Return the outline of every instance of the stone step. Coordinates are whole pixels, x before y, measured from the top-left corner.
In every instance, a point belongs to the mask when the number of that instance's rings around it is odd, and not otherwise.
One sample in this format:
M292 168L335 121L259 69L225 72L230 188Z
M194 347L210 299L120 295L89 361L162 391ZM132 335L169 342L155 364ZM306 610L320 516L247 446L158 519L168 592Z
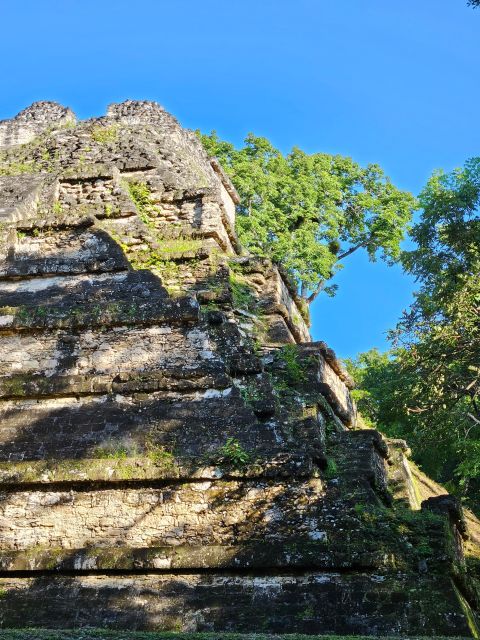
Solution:
M445 542L438 518L425 523L420 516L409 520L394 512L357 508L342 501L319 479L294 476L288 478L273 477L247 477L179 479L166 482L138 482L31 486L4 489L0 506L0 544L4 559L22 557L51 558L55 553L65 561L84 547L95 547L102 558L102 548L117 548L120 563L106 568L123 570L122 558L128 560L135 548L167 547L171 558L179 546L183 546L183 568L194 568L198 562L195 547L217 545L250 548L256 544L272 545L283 558L290 556L298 561L315 551L324 569L364 566L377 558L376 568L418 571L423 564L432 573L444 570ZM417 550L411 544L412 538L426 546ZM188 565L188 553L193 546L192 565ZM404 527L403 535L399 536L398 527ZM204 474L205 470L197 469L195 473Z
M116 301L87 302L73 306L69 304L45 304L40 306L30 305L25 305L18 307L5 306L0 308L0 333L10 334L12 330L27 331L50 330L54 329L73 330L92 328L102 328L106 330L111 327L126 326L140 326L174 324L172 325L192 324L198 322L199 316L199 306L195 298L190 296L174 298L166 298L162 297L154 304L142 297Z
M122 546L91 546L79 549L51 548L39 546L21 550L0 550L0 571L37 573L46 571L67 572L75 571L92 573L109 571L170 571L212 569L252 569L261 570L284 569L338 569L375 570L398 569L398 557L385 555L381 550L366 551L354 558L338 549L329 548L325 541L300 540L288 537L279 541L251 541L241 544L229 545L225 544L134 547Z
M411 574L399 574L315 572L244 575L227 570L213 575L199 573L159 575L127 573L120 575L56 576L0 578L0 616L3 627L44 627L48 628L83 627L148 630L257 632L266 628L270 633L313 633L387 636L398 628L406 635L471 637L466 613L462 612L453 584L448 576L416 576L413 589ZM437 594L443 595L432 607L432 599Z
M103 395L32 400L8 400L0 403L0 460L10 461L92 457L92 451L105 448L111 451L143 451L148 440L184 456L201 456L215 451L226 443L228 438L235 438L248 455L254 457L268 451L273 455L287 445L291 437L289 430L274 422L259 423L252 410L234 388L202 390L192 394L162 391L129 395Z
M108 483L113 489L117 486L145 486L150 481L151 487L160 481L174 483L179 480L188 481L211 481L221 478L231 480L258 478L279 480L287 478L312 477L314 466L310 457L304 453L280 453L275 455L271 452L263 457L258 457L241 466L233 466L216 459L212 461L172 454L160 448L151 447L142 455L116 455L104 449L105 457L55 460L29 460L17 462L0 462L0 482L3 489L9 491L39 489L47 486L53 490L59 487L81 488L87 486L105 487Z
M0 278L7 279L29 276L43 275L109 272L128 269L128 263L119 245L104 231L92 228L57 231L55 233L47 231L18 238L14 244L5 243L0 249Z
M26 307L57 304L67 306L76 306L81 304L90 303L130 301L134 299L142 299L156 304L163 298L167 298L168 294L158 277L145 270L125 271L110 273L98 273L75 275L64 275L27 278L8 281L0 280L0 306Z
M225 371L224 363L212 350L212 345L207 332L197 327L153 326L112 326L106 331L104 326L87 329L79 329L75 332L63 330L49 330L30 333L23 332L0 336L3 358L0 364L0 397L25 397L42 395L100 393L148 390L173 387L188 389L204 386L228 386L231 382ZM153 308L155 312L161 311L163 316L168 316L166 312L180 309L172 301L162 300L163 308ZM184 302L188 314L183 320L191 318L191 305Z

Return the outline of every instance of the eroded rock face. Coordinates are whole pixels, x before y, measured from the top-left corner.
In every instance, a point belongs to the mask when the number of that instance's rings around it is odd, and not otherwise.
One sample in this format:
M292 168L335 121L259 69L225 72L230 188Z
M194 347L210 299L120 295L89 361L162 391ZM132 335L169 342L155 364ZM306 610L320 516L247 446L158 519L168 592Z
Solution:
M28 143L40 134L50 127L67 126L73 125L76 119L74 113L69 109L62 106L57 103L48 101L40 101L33 104L19 113L11 120L0 121L0 148L5 148L16 145Z
M460 516L429 501L420 511L403 449L393 441L389 447L377 431L356 429L356 409L349 393L353 383L326 344L311 342L301 301L273 264L242 254L234 229L237 193L217 162L206 155L197 138L156 103L129 101L110 106L105 117L78 122L71 111L53 103L37 103L0 126L0 349L0 622L2 626L82 626L144 629L375 634L468 635L473 589L458 568L464 562Z

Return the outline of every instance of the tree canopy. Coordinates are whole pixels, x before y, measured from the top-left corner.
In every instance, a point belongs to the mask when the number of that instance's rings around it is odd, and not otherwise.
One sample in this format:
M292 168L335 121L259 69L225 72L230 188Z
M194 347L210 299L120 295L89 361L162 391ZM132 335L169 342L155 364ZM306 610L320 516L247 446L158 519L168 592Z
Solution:
M334 294L337 285L328 284L347 257L363 247L372 261L379 257L390 263L399 259L401 242L415 206L415 201L412 195L395 187L385 175L379 166L372 164L362 167L349 158L322 153L308 154L296 147L285 156L266 139L249 133L242 148L236 149L233 144L220 140L214 131L209 135L200 135L208 154L216 157L230 176L241 198L241 204L238 208L237 227L241 242L251 253L270 258L284 269L297 285L299 294L311 303L322 290Z
M434 174L419 197L422 210L421 220L413 227L412 236L418 245L415 249L404 253L402 259L406 271L416 276L420 286L412 306L403 316L391 336L394 347L390 354L367 353L348 363L359 384L358 396L360 409L373 422L392 435L407 437L414 445L421 462L440 480L447 481L473 499L480 485L480 157L466 162L465 167L447 174L441 172Z

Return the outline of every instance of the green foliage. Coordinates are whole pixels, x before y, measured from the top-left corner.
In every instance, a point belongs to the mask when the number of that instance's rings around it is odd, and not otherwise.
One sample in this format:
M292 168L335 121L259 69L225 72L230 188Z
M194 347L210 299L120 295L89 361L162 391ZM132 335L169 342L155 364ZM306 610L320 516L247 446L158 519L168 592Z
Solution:
M113 212L113 208L112 204L108 203L107 202L104 206L104 213L105 217L110 218Z
M158 240L161 244L160 254L166 259L170 256L176 256L193 253L197 252L201 247L202 243L200 239L189 237L167 238L158 237Z
M151 222L149 213L152 207L150 190L145 182L127 182L126 186L130 196L135 204L140 217L145 224L150 225Z
M360 248L364 248L372 261L379 256L389 263L398 260L400 253L399 247L416 201L411 195L395 188L377 165L369 165L363 168L348 158L319 153L309 155L295 147L287 156L274 148L267 139L248 134L243 148L237 149L230 143L222 141L213 133L200 136L208 153L218 158L239 192L242 202L238 209L237 224L239 236L245 247L252 253L272 259L292 278L305 300L312 301L321 290L333 295L336 285L325 285L342 266L343 260Z
M24 161L3 161L0 157L0 176L11 176L23 174L28 173L34 173L40 171L40 167L35 162L30 160Z
M215 456L215 463L234 467L235 468L241 468L250 462L251 455L245 451L240 443L237 439L230 437L223 446L218 449Z
M114 142L117 138L118 133L118 129L116 125L104 126L98 125L93 128L91 134L93 140L101 144L106 144L110 142Z
M251 405L260 400L261 398L261 393L259 389L257 384L253 381L240 388L240 394L243 399L247 404Z
M173 469L175 460L173 454L165 449L162 445L159 445L152 442L147 442L147 457L156 465L162 467L166 469Z
M124 459L128 457L128 450L125 448L120 446L115 448L105 447L98 447L94 449L93 453L93 457L97 458L106 459Z
M392 352L382 353L375 348L367 352L361 353L354 359L346 359L344 362L349 373L355 379L356 387L351 393L360 413L367 426L375 427L393 437L404 437L402 430L402 422L406 417L404 403L402 378Z
M240 274L230 271L229 276L229 283L235 308L241 308L251 310L254 308L256 302L256 298L251 287Z
M140 218L147 226L151 234L151 248L136 256L136 261L140 263L140 268L149 268L159 262L168 261L171 257L197 252L202 246L201 239L192 237L191 231L179 225L155 225L155 219L160 211L153 203L150 190L147 184L143 182L126 182L125 185L137 209Z
M112 441L107 441L95 447L92 452L92 456L93 458L121 460L136 455L136 446L127 443Z
M300 384L306 380L305 362L300 362L297 345L289 344L281 348L278 356L282 362L284 367L284 378L286 383L290 385L295 385Z
M417 245L415 249L402 255L405 270L415 276L421 285L413 304L390 334L394 347L391 353L382 355L377 352L362 353L354 362L346 363L358 383L357 400L362 414L389 435L408 438L416 459L428 473L469 499L472 506L479 508L480 468L480 157L466 162L465 167L447 174L440 172L434 174L421 194L422 216L411 232Z
M337 477L338 475L338 470L336 462L332 459L330 457L327 461L327 465L325 471L324 470L324 475L326 479L333 479Z

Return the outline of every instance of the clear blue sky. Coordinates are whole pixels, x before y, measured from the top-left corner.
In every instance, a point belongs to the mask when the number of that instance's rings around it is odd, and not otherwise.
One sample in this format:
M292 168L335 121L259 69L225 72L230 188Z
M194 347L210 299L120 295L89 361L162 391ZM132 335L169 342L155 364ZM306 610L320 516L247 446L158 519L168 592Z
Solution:
M0 40L1 118L10 117L35 100L52 99L72 107L80 118L103 114L108 103L129 98L157 100L178 117L184 125L208 131L215 128L221 136L238 144L249 131L266 136L285 152L294 144L311 152L320 151L347 154L362 163L379 162L399 187L417 192L435 167L453 168L480 151L480 11L466 7L466 0L217 0L21 0L0 0L2 35ZM369 263L364 256L352 256L337 281L341 287L335 299L321 298L313 309L313 337L325 340L343 357L374 346L386 348L384 332L394 325L403 308L408 305L414 284L397 269Z

